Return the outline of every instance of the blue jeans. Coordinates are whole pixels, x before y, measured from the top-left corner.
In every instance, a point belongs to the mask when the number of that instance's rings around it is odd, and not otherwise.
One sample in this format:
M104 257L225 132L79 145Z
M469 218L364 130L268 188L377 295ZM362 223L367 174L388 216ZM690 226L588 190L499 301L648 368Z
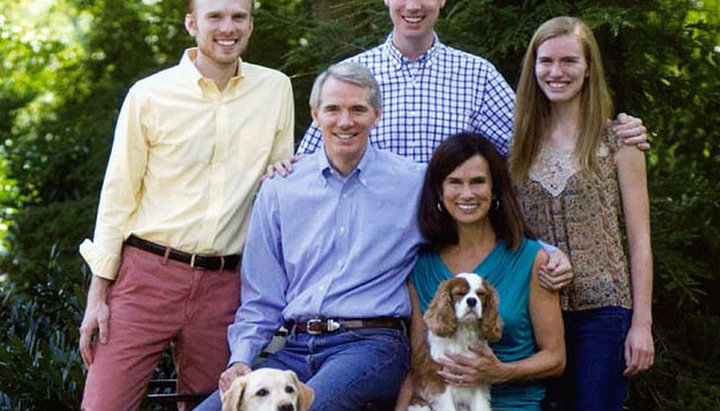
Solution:
M548 386L546 410L604 411L620 411L626 398L628 381L623 372L626 366L624 356L624 342L631 323L631 310L619 307L603 307L596 309L562 313L564 318L567 362L563 376L552 381Z
M316 335L301 334L290 334L284 348L271 355L264 361L254 366L254 368L272 368L293 370L297 374L299 379L312 387L316 395L310 411L321 411L328 410L337 411L378 410L393 409L399 390L409 366L409 344L406 331L391 329L361 329ZM195 411L221 411L221 404L217 391L195 409Z

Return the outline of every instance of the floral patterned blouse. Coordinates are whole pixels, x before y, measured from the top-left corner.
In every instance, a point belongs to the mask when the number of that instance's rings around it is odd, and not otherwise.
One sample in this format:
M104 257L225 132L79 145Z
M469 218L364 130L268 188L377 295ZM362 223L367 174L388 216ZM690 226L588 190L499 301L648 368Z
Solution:
M630 277L623 242L622 210L616 163L613 156L623 143L614 137L611 132L607 132L598 150L599 178L589 178L582 175L575 160L574 153L543 147L529 171L529 180L517 190L523 214L530 228L544 241L557 246L569 256L575 275L573 282L561 292L562 310L574 311L611 306L632 308Z

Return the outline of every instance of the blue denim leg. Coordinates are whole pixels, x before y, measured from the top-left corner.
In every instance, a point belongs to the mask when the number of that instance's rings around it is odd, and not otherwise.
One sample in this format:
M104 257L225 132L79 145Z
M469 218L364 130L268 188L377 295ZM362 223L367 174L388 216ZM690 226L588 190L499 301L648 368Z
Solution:
M308 334L290 334L284 348L271 355L265 360L255 365L254 368L266 368L289 369L295 371L299 379L312 387L316 395L310 411L340 411L344 410L355 411L364 409L376 411L393 408L401 385L409 366L409 342L405 331L390 329L363 329L358 330L312 336ZM222 406L217 390L194 410L197 411L220 411Z
M272 368L284 370L293 370L297 375L301 382L306 382L311 378L312 373L308 366L308 356L312 354L311 337L307 334L289 334L284 347L254 365L254 368Z
M597 309L563 313L566 338L567 363L564 375L549 386L549 396L558 402L558 410L597 411L621 411L627 393L628 381L622 374L625 368L624 351L624 341L630 326L631 310L619 307L605 307Z
M365 409L379 410L392 409L404 377L409 367L409 345L406 331L390 329L363 329L316 337L313 343L316 353L308 357L308 364L314 375L306 383L315 390L315 399L310 411L355 411Z
M219 394L219 390L217 390L214 392L201 403L192 410L196 411L221 411L222 407L221 400Z

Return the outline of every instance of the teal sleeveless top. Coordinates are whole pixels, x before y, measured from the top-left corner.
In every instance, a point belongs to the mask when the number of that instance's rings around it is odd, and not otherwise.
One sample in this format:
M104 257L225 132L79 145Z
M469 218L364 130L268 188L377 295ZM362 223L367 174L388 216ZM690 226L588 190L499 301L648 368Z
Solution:
M537 254L542 247L537 241L524 239L517 250L508 249L504 240L500 240L484 260L473 270L496 288L500 301L499 312L504 324L501 341L490 346L501 362L517 361L532 356L537 350L529 310L529 297L532 268ZM514 383L496 384L491 387L492 409L502 411L517 410L540 411L540 402L545 396L544 386L536 382L529 383ZM439 283L453 276L437 253L430 252L421 254L410 277L418 293L421 310L425 312L437 289Z

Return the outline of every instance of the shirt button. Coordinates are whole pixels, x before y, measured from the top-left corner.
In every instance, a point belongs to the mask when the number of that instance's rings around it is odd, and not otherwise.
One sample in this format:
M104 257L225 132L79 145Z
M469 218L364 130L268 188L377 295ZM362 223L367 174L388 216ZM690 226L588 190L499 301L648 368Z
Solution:
M340 227L339 229L340 233L344 233L345 232L345 228L344 227Z
M341 196L345 199L346 199L350 196L346 193Z
M343 261L341 259L339 262L338 260L337 266L340 267L343 265Z

